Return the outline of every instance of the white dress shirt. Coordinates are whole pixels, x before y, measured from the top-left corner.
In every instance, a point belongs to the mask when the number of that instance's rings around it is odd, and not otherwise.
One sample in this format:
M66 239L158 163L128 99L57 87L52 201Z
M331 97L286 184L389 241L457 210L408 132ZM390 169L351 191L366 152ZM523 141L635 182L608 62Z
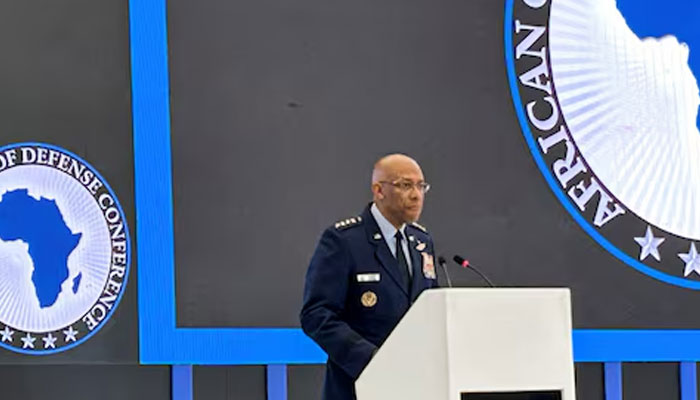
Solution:
M370 210L374 218L378 225L382 235L393 256L396 258L396 239L395 237L397 230L383 215L378 208L375 203L373 203ZM408 247L408 241L405 232L406 225L404 222L398 230L401 232L402 238L402 247L409 271L409 276L412 276L412 261Z

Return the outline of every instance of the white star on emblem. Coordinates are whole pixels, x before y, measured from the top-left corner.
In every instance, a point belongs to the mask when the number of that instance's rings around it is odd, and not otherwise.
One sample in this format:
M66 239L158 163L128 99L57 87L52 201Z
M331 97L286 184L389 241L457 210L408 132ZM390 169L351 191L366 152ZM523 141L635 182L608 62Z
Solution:
M678 256L686 263L684 273L685 278L693 272L700 274L700 258L696 248L694 242L693 242L688 253L679 253Z
M12 343L13 339L12 337L15 332L11 330L10 330L8 326L5 326L4 330L0 331L0 335L2 335L2 342L8 341L8 342Z
M29 334L31 333L26 333L28 334L24 337L20 338L23 343L22 348L34 348L34 343L36 339Z
M65 335L65 339L63 340L67 343L71 341L75 342L76 340L76 336L79 332L78 331L73 329L72 326L69 326L68 330L64 330L63 332Z
M661 261L660 256L658 251L658 247L665 241L665 238L657 237L653 236L650 226L647 226L646 233L644 237L635 237L634 239L641 247L639 259L644 260L648 255L652 255L657 261Z
M46 337L42 338L42 339L44 342L44 348L46 349L51 348L55 349L55 343L57 339L57 338L52 336L50 332Z

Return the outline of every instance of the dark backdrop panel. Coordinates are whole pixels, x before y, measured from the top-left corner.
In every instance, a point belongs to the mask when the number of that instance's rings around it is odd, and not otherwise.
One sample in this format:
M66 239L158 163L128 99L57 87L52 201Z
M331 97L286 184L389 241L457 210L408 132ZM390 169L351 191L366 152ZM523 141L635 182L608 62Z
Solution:
M623 397L631 399L680 399L679 363L625 363L623 366Z
M74 365L72 366L0 366L0 387L2 387L3 398L29 400L63 399L82 400L122 400L126 399L135 400L170 400L170 367L112 365L102 365L84 366Z
M624 265L587 236L560 205L532 160L515 116L506 77L503 42L504 2L491 0L426 0L352 1L302 0L291 3L277 0L198 1L173 0L168 3L176 244L178 323L184 326L296 326L305 270L321 230L337 220L358 214L369 200L370 165L382 154L399 151L416 157L434 188L427 196L423 222L432 231L440 251L448 256L460 252L482 267L497 284L509 286L571 286L576 328L698 328L700 315L693 310L699 293L663 284ZM452 267L453 280L460 286L482 285L476 277Z
M0 363L136 362L138 358L138 331L136 293L136 251L133 186L133 167L130 92L128 17L127 3L119 0L68 0L59 2L44 0L28 0L19 2L4 2L0 16L0 46L3 55L0 65L0 144L30 141L50 143L67 149L85 160L98 170L114 190L127 216L132 240L132 264L128 285L118 308L100 332L80 346L57 355L37 357L22 356L0 348Z
M605 400L604 378L603 364L599 363L575 363L575 370L576 398L582 400Z
M219 400L236 400L240 399L253 400L264 400L267 398L266 393L266 372L264 366L195 366L193 370L194 399Z
M321 397L323 383L325 372L325 365L290 365L288 368L288 400L299 400L320 399Z

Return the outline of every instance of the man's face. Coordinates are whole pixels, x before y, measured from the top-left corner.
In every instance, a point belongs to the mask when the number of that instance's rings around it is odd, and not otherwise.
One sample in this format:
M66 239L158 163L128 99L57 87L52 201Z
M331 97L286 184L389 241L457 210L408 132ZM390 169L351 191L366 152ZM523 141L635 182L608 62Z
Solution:
M424 182L424 178L419 166L414 163L402 163L394 168L388 176L387 183L382 184L381 190L383 197L381 201L384 208L391 218L391 222L400 224L414 222L418 220L422 211L424 198L424 194L421 190L418 184Z

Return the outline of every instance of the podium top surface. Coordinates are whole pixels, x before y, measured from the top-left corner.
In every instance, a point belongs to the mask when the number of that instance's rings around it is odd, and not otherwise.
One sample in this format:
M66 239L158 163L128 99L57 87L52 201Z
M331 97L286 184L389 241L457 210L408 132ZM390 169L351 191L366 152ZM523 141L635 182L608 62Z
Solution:
M433 289L423 292L422 295L434 296L443 295L470 295L521 296L535 295L540 296L542 295L557 296L563 295L570 296L570 288L566 287L502 287L488 288L484 287L478 288L470 288L455 287L451 288L441 288Z

